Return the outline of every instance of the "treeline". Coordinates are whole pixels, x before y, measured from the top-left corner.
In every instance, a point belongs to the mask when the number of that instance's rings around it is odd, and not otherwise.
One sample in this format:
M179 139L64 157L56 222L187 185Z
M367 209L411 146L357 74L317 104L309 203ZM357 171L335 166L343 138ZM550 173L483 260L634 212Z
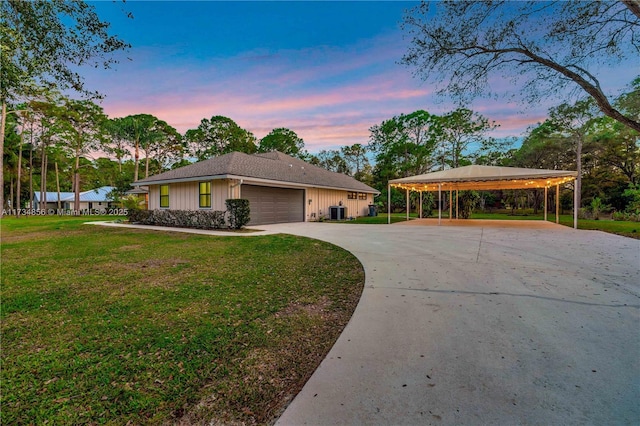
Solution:
M8 116L4 152L4 192L7 205L26 205L36 191L82 191L107 185L116 187L120 193L129 189L132 182L173 168L235 151L253 153L277 150L333 171L347 174L380 190L383 194L381 202L386 202L387 181L391 179L472 164L496 165L535 168L579 170L579 184L583 207L596 201L622 212L632 203L640 172L639 133L604 115L587 99L550 108L548 120L529 129L520 147L513 147L514 140L498 140L487 135L499 125L476 112L462 107L440 116L421 110L392 117L372 126L368 143L341 147L312 154L306 151L304 141L292 129L276 128L260 140L228 117L218 116L202 119L198 126L182 134L166 122L152 115L140 114L110 119L95 102L58 97L54 100L40 99L12 107L16 113ZM541 191L526 192L524 201L513 191L488 195L492 205L499 201L539 208L542 202ZM616 99L616 107L629 114L640 114L640 78L634 81L630 90ZM392 194L392 209L405 209L405 196L394 190ZM571 196L563 197L569 205Z

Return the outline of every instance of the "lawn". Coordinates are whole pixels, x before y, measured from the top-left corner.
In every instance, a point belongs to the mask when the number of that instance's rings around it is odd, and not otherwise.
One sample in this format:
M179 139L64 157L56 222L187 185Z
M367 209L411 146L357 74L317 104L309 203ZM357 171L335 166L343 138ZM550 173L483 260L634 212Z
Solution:
M329 350L352 315L364 285L364 271L356 258L341 248L320 241L285 235L246 237L217 237L82 225L85 217L22 217L1 220L2 300L0 315L2 336L1 377L2 424L101 424L224 423L267 424L273 421L300 389Z
M640 222L620 221L607 220L607 219L600 220L578 219L578 229L597 230L637 239L640 239ZM489 213L483 213L479 212L471 214L471 219L480 220L543 220L543 213L535 214L529 211L513 215L507 212ZM343 223L374 224L388 224L388 215L385 213L381 213L377 216L373 217L359 217L352 221L340 222ZM573 227L573 215L560 215L560 224L571 227ZM406 213L391 213L391 223L406 221ZM548 213L548 221L555 222L555 214ZM410 219L417 219L417 213L410 213ZM443 211L443 219L448 217L448 211ZM434 217L437 218L437 210Z

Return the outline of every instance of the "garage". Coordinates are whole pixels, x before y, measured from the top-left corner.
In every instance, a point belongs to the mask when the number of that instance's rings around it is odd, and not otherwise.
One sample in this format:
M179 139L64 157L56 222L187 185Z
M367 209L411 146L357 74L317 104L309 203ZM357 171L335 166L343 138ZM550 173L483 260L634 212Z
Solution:
M280 188L252 185L242 185L241 190L241 197L249 200L250 204L250 213L251 219L248 225L256 225L276 223L299 222L304 221L304 189L296 189Z

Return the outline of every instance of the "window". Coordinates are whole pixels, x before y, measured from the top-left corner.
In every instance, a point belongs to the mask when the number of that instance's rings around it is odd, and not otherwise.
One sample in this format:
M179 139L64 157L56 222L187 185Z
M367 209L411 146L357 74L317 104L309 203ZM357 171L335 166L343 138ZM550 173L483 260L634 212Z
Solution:
M211 182L199 182L199 208L211 208Z
M367 194L365 193L358 193L358 199L361 200L367 200Z
M357 192L348 192L348 197L346 198L351 199L357 199Z
M169 185L167 184L165 185L160 185L160 207L163 208L168 208L169 206Z

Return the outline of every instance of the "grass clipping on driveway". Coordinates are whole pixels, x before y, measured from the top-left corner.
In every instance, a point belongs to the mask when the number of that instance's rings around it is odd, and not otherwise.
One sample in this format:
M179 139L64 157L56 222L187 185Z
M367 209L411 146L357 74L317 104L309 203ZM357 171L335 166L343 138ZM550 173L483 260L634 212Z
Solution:
M27 217L2 219L2 294L1 317L2 343L2 422L8 424L75 424L79 423L148 424L271 423L301 388L334 343L354 311L364 284L364 269L354 256L340 248L324 242L286 235L250 237L217 237L99 227L83 225L84 218Z

